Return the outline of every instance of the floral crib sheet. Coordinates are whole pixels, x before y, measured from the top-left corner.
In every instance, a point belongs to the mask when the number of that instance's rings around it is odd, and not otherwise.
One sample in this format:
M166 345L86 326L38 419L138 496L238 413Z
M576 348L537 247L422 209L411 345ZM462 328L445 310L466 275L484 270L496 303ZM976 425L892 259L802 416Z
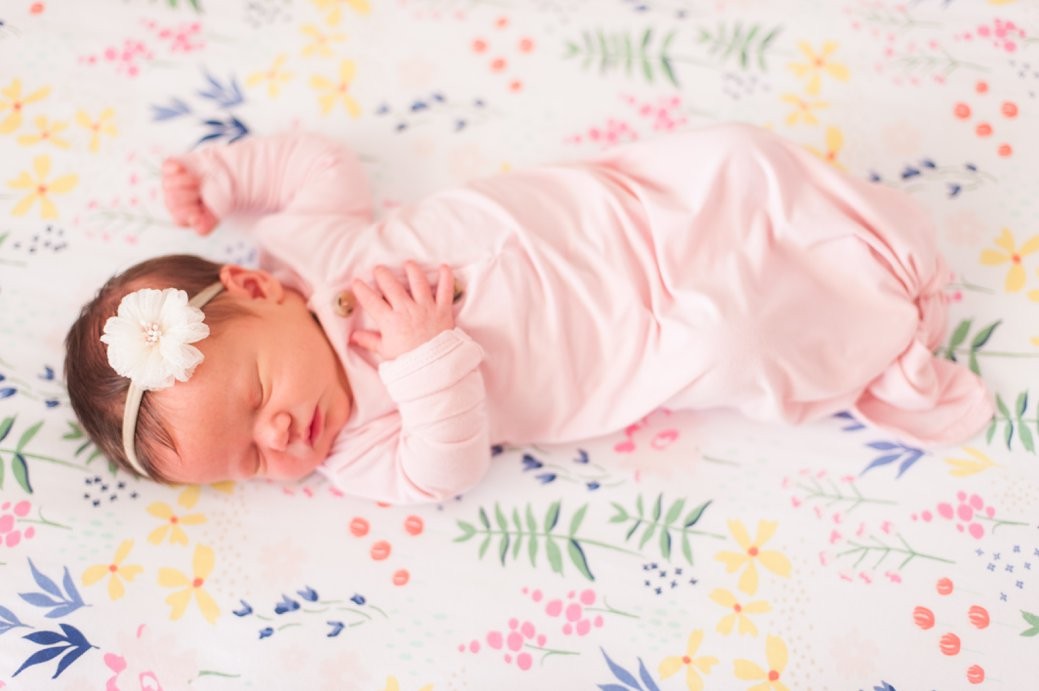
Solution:
M894 689L1033 688L1039 668L1039 400L1039 231L1035 176L1039 160L1039 6L1028 0L838 0L822 3L805 0L84 0L80 2L5 0L0 15L0 689ZM940 353L979 370L999 396L990 429L960 448L929 452L907 446L841 416L798 429L750 423L733 415L662 410L610 436L565 447L497 448L491 476L476 490L441 505L393 508L343 497L319 481L160 488L115 471L83 436L61 387L62 338L79 307L109 274L143 257L180 250L245 264L256 259L247 232L234 227L202 240L172 228L157 194L161 158L201 145L298 127L330 133L357 148L383 211L460 180L539 162L584 156L616 143L729 119L771 127L853 175L903 189L932 211L941 243L957 273L949 333Z

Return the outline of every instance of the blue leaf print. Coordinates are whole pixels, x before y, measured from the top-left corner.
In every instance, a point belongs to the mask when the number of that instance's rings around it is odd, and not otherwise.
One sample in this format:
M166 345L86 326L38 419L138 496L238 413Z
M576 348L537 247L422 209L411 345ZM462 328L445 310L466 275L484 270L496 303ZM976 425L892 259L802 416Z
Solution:
M17 676L20 672L29 667L49 661L68 648L57 646L54 647L44 649L35 653L25 660L25 661L12 676Z
M84 603L76 587L67 567L64 568L63 585L69 598L70 604L74 604L81 607Z
M303 590L297 590L296 592L305 600L311 602L316 602L319 598L317 592L313 589L306 585Z
M152 105L154 121L162 121L171 119L190 114L191 110L190 106L180 99L172 98L172 106Z
M47 608L56 607L62 604L60 601L52 599L43 593L34 592L32 593L20 593L19 596L28 603L36 607Z
M868 178L869 182L878 183L882 181L882 177L876 172L871 170L869 173Z
M900 453L894 454L880 457L869 464L862 472L862 474L874 468L889 464L901 457Z
M646 691L660 691L658 686L649 673L642 659L638 657L639 665L639 671L640 677L646 686Z
M500 444L496 444L491 446L491 453L492 457L499 455L504 452L504 446Z
M629 687L625 687L617 684L601 684L597 687L603 691L630 691Z
M81 656L89 650L93 646L87 646L85 647L79 647L66 654L59 663L52 678L56 678L58 676L70 665Z
M366 600L363 596L359 594L354 594L350 599L351 601L360 606L365 604Z
M273 627L266 627L260 630L259 635L260 640L267 638L273 635L274 631Z
M847 426L842 428L842 431L857 431L865 428L865 426L857 421L851 413L847 412L841 412L834 415L835 418L847 420L851 423Z
M426 103L422 101L417 100L413 102L410 109L413 113L422 111L428 109L429 107Z
M390 112L390 105L383 103L375 111L376 115L384 115Z
M454 128L455 132L460 131L467 126L467 122L464 118L460 118L455 121Z
M31 559L28 560L33 577L37 584L46 592L59 597L63 596L62 592L59 588L56 583L37 569Z
M439 103L445 103L446 99L441 92L434 92L431 96L431 98Z
M924 452L920 450L914 450L909 453L904 461L900 464L898 474L897 472L896 478L901 477L903 473L920 459Z
M968 170L972 172L977 172L978 170L977 166L969 162L965 164L965 168Z
M611 660L602 647L600 649L611 671L617 679L627 686L633 689L637 689L642 690L634 676L628 671Z
M48 661L65 652L64 658L58 664L52 678L56 678L76 660L86 652L94 647L77 628L65 624L59 624L65 635L49 631L38 631L22 637L39 645L59 644L39 651L30 656L12 676L15 676L28 667Z
M196 144L199 144L224 137L228 137L228 143L232 143L243 137L250 132L248 128L243 122L232 116L226 122L214 119L205 120L203 124L210 128L210 132L202 137Z
M240 600L241 604L243 605L241 609L237 610L232 610L233 614L239 617L247 616L253 613L253 609L245 600Z
M53 380L55 376L54 369L48 366L44 366L44 373L37 376L42 380L47 381Z
M524 472L531 470L543 468L543 463L529 453L523 455L522 460L523 468Z
M244 103L244 97L235 79L231 77L229 82L226 86L220 82L212 75L206 72L206 78L209 83L209 90L200 90L196 93L202 97L214 101L223 108L230 108Z
M876 450L885 451L893 450L903 448L899 445L894 443L888 442L872 442L865 445Z
M23 638L40 645L49 645L65 640L63 636L57 632L47 631L37 631L23 636Z
M545 473L534 476L543 484L549 484L557 479L557 475L554 473Z
M0 605L0 634L17 627L26 627L12 611Z
M935 169L936 165L933 160L929 159L922 159L920 163L921 166L930 169Z
M958 184L949 182L951 183L947 183L948 195L949 198L953 198L957 197L962 190L962 186Z
M921 174L919 170L911 166L906 166L903 170L901 174L901 179L904 180L919 176Z
M599 489L601 485L596 481L590 481L586 483L586 486L589 491L593 491Z
M53 408L58 406L59 405L59 401L54 399L47 399L45 402L45 406L48 408Z
M16 389L9 387L0 388L0 399L7 398L14 395L16 393Z
M589 456L587 452L582 449L578 449L578 457L572 460L576 463L581 464L585 464L589 463Z
M330 637L335 637L339 635L344 628L343 622L339 621L327 621L326 623L332 627L330 632L325 636Z
M66 615L83 606L84 603L73 582L66 566L64 570L63 584L68 592L64 593L55 582L37 569L30 558L29 563L34 579L41 589L58 598L54 599L43 593L19 593L20 598L34 606L53 609L44 616L48 618L58 618Z
M282 596L282 601L276 604L275 609L275 613L279 615L292 611L297 611L300 607L299 603L289 598L285 595Z

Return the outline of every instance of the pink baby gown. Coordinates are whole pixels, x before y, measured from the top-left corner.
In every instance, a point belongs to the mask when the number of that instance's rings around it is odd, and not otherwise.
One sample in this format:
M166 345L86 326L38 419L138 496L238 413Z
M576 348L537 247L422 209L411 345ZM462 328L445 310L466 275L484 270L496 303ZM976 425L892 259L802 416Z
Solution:
M946 326L945 286L950 277L926 215L903 193L855 179L770 132L744 125L721 125L614 148L589 161L534 168L477 180L398 209L373 223L368 185L353 154L324 138L302 135L256 138L227 147L210 147L183 158L203 178L203 199L219 218L239 209L267 212L254 229L278 274L304 293L342 362L353 391L356 406L321 471L344 491L393 503L448 497L474 485L487 469L490 443L568 442L619 430L659 407L738 410L750 418L804 423L847 410L904 441L929 447L958 443L973 435L990 420L994 407L982 381L961 365L932 356ZM432 279L439 262L451 265L465 293L456 307L456 328L387 364L348 342L354 328L376 328L362 309L341 317L336 302L355 276L369 281L377 263L396 269L409 257L425 264Z

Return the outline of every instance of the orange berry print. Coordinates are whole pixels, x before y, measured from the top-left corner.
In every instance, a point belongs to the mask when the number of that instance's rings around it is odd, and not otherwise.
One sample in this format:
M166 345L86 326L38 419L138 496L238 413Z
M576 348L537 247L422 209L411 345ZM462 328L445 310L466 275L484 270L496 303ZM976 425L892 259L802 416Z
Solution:
M390 543L382 539L371 546L370 555L373 560L380 561L384 560L389 557L391 551L391 547Z
M355 517L350 524L349 529L352 534L357 537L364 537L369 531L370 526L366 519L359 517Z

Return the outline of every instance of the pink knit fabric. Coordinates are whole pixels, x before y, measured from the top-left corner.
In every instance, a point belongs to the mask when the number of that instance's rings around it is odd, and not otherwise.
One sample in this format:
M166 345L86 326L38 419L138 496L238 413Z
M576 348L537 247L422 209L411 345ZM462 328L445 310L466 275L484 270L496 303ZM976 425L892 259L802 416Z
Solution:
M474 485L487 467L489 443L557 442L585 438L623 428L660 405L693 409L732 408L754 418L803 423L847 409L909 443L933 446L962 442L988 423L994 407L983 383L964 367L932 356L946 325L943 288L950 277L925 214L901 192L851 178L774 134L744 125L724 125L615 148L593 160L508 173L444 191L373 221L368 186L355 156L326 139L304 135L258 138L189 155L183 160L203 175L203 199L220 217L241 209L265 212L254 228L272 266L305 293L343 363L358 403L322 470L346 492L398 503L449 496ZM356 276L367 280L380 262L396 270L408 258L427 263L431 279L439 262L451 265L466 291L456 310L457 330L383 366L347 342L352 329L375 327L361 309L345 319L334 311L335 296Z

